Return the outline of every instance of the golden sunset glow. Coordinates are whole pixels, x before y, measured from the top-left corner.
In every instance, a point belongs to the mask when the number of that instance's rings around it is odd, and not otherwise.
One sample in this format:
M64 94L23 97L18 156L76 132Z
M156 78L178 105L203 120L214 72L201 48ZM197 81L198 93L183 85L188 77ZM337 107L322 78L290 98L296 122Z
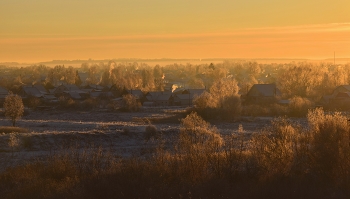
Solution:
M350 1L343 0L337 1L277 1L271 0L263 1L251 0L242 2L223 0L217 2L207 1L162 1L158 0L112 1L107 0L99 1L49 1L39 0L34 2L21 0L15 1L5 0L0 2L1 11L0 16L0 62L10 61L31 62L65 59L87 59L138 58L288 58L307 58L322 59L332 57L334 50L338 57L350 57Z

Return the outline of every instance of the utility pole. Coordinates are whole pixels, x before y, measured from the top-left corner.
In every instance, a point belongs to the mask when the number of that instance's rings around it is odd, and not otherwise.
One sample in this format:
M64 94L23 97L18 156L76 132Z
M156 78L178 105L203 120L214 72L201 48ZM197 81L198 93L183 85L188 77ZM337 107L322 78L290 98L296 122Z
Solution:
M335 50L334 52L334 66L335 64Z

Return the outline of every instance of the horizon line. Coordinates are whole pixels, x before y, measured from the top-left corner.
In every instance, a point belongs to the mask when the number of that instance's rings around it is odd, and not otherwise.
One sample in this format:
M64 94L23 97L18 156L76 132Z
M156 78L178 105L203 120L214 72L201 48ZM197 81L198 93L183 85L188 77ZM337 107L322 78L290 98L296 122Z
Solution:
M218 61L223 60L221 61L230 60L245 60L249 61L260 60L295 60L316 61L324 61L329 60L333 61L335 57L321 58L306 58L296 57L292 58L284 57L275 57L267 58L269 57L245 58L244 57L238 58L240 57L232 58L225 58L213 57L211 58L114 58L96 59L92 58L84 59L64 59L54 60L56 59L50 60L41 61L29 62L5 61L0 61L0 64L40 64L44 63L65 62L85 61L89 62L90 61L127 61L127 60L134 61L173 61L171 60L178 61L185 60L192 61L208 61L213 60ZM340 60L349 59L350 62L350 57L338 57L340 58L336 58L336 60Z

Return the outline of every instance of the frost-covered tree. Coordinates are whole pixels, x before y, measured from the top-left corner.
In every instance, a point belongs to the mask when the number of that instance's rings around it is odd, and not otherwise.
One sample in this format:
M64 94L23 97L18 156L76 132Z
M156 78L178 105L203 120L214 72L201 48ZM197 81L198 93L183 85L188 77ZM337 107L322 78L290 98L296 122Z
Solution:
M7 118L11 120L13 126L15 126L16 121L23 116L24 108L23 102L21 97L11 92L6 96L4 103L4 107L5 115Z

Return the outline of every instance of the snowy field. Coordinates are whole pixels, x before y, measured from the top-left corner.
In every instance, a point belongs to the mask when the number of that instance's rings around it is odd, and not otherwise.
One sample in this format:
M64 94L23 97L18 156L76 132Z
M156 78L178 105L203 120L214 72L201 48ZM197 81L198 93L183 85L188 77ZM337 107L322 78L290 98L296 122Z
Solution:
M176 140L179 131L180 123L179 119L166 120L162 121L161 119L174 117L180 112L185 110L159 109L149 109L134 113L108 112L99 112L95 111L87 112L38 111L32 111L17 122L17 126L27 129L29 133L23 133L13 136L0 132L0 170L9 167L45 157L59 152L64 150L75 149L88 149L100 147L121 156L142 156L152 153L160 140L164 141L170 145ZM238 125L242 125L247 139L253 133L258 131L270 123L273 118L265 117L258 118L245 118L233 123L216 123L211 125L216 126L224 138L238 132ZM154 139L149 140L145 138L145 129L150 121L158 121L151 123L156 126L161 139L154 140ZM0 116L0 126L10 126L11 124L4 116ZM17 142L17 146L11 146L11 139Z

